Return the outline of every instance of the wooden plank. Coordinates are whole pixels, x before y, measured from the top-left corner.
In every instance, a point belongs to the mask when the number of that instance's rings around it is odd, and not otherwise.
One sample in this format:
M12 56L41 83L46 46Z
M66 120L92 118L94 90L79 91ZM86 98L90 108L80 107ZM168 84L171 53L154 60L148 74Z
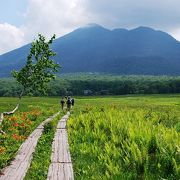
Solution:
M51 163L50 168L49 166L49 171L47 180L74 180L73 172L72 163Z
M66 121L60 121L60 123L58 123L57 129L65 129L66 127Z
M33 153L37 144L38 140L42 134L43 130L42 128L36 128L32 133L25 141L20 147L15 158L11 163L10 166L9 166L2 170L2 175L0 176L0 180L21 180L24 178L27 171L30 165L32 159ZM56 116L60 113L58 113L53 116L47 119L39 125L41 126L50 121Z
M49 167L49 169L47 179L50 180L74 180L73 170L70 153L69 151L68 138L66 129L66 123L69 116L69 114L68 114L62 118L59 122L57 126L57 128L54 139L52 144L52 148L51 163Z
M55 137L52 148L53 149L52 153L51 160L53 163L67 162L67 163L71 162L71 159L68 146L67 138L67 134L66 129L57 129L56 137Z

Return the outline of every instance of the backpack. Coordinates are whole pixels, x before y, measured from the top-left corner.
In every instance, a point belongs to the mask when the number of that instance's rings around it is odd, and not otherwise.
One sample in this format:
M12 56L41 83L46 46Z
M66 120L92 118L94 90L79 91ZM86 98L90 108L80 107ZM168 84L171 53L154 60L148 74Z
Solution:
M69 105L71 105L71 100L69 98L67 101L68 106Z

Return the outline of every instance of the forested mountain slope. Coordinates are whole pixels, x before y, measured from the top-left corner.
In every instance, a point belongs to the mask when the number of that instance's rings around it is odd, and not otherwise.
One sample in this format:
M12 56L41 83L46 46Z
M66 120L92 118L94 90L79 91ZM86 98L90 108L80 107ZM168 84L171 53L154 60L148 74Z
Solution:
M165 75L180 75L180 42L176 40L171 36L165 32L159 31L146 27L140 27L132 30L118 29L110 30L98 25L95 24L80 28L64 36L57 39L54 43L52 48L57 52L56 61L58 61L62 67L60 71L65 73L76 72L98 72L120 74ZM10 75L10 71L14 69L19 69L25 62L30 46L29 44L20 48L2 55L0 57L0 77L5 77Z

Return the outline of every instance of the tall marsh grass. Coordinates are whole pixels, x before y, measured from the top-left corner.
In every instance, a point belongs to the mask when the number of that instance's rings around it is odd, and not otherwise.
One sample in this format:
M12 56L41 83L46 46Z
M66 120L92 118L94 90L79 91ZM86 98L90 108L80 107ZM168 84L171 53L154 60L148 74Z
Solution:
M80 107L78 112L74 113L68 122L68 131L69 135L70 149L72 156L76 179L151 179L169 179L176 180L180 179L180 144L179 113L177 108L159 106L152 108L141 106L133 106L118 104L119 103L102 105L96 101Z

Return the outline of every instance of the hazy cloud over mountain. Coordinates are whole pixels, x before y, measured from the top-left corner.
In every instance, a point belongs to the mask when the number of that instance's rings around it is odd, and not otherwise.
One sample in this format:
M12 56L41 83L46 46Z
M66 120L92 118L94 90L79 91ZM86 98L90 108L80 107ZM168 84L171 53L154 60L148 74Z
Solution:
M24 43L24 35L23 31L22 31L18 28L15 26L5 23L4 24L0 24L0 54L7 51L7 50L16 48L20 46Z
M105 23L106 24L112 26L120 26L129 27L143 25L158 27L162 29L163 28L170 30L175 28L180 27L179 18L180 20L180 10L179 12L180 1L176 0L137 0L131 1L133 0L99 0L94 3L90 0L86 0L87 4L87 11L92 13L90 14L94 14L95 18L98 17L98 20ZM108 23L108 20L112 20L110 21Z
M48 36L52 35L54 32L57 36L61 36L78 27L90 23L95 23L100 24L108 28L115 28L119 27L126 28L133 28L139 26L148 26L168 32L176 37L180 39L180 13L179 9L180 5L180 1L178 0L133 0L98 0L94 1L90 0L53 0L49 1L39 0L26 0L26 8L24 8L24 11L19 12L23 20L21 25L17 24L11 24L12 22L7 22L6 23L7 19L0 19L0 32L5 28L4 22L10 26L15 28L19 30L15 31L12 28L12 34L15 32L17 35L10 43L1 33L0 38L3 39L3 43L0 41L0 53L8 51L12 49L12 42L14 42L14 48L20 46L19 42L26 43L31 41L38 33L42 33ZM9 3L6 8L5 1L1 7L8 10ZM19 38L18 42L14 39ZM13 0L16 1L19 3L19 0Z

